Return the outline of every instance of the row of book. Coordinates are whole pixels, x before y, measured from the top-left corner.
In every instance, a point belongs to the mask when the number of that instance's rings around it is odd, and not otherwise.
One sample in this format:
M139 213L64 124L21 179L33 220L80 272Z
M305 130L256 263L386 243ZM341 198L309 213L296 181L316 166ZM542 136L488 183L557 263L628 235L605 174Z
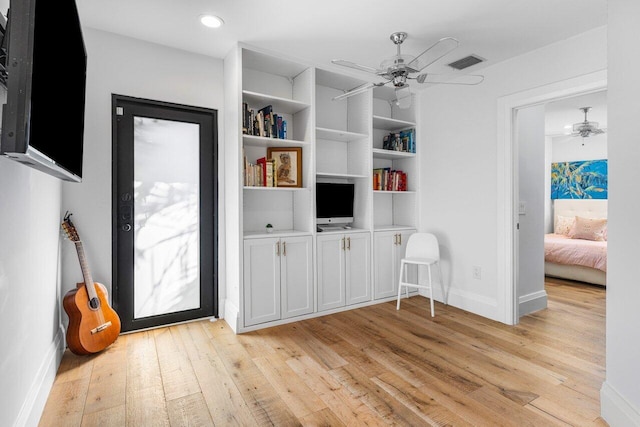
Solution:
M404 130L398 133L391 133L383 137L383 149L388 150L412 153L416 153L415 140L415 129L411 128L413 129Z
M259 187L277 187L277 181L275 172L275 160L263 157L257 160L255 164L248 162L246 156L244 156L244 186Z
M269 105L257 111L250 109L247 103L243 103L243 124L242 126L243 134L280 139L287 139L287 122L279 115L273 112L273 107Z
M384 191L407 191L407 174L400 170L391 170L391 168L378 168L373 170L373 190Z

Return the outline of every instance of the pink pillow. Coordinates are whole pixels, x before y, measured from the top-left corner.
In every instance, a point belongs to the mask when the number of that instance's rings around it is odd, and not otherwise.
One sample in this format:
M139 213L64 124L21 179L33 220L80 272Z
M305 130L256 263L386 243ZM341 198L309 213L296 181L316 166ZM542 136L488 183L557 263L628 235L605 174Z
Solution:
M576 216L574 225L567 236L573 239L580 239L596 241L604 241L604 232L607 226L607 219L593 219L580 217Z
M554 231L555 234L568 235L575 222L575 217L561 216L557 216Z

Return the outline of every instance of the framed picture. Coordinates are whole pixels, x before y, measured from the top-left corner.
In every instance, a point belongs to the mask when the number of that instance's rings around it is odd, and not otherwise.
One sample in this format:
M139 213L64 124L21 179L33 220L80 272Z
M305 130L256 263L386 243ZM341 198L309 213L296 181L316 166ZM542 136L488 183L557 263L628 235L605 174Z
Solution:
M275 160L274 173L276 177L277 187L302 187L302 148L296 147L269 147L267 150L267 158Z

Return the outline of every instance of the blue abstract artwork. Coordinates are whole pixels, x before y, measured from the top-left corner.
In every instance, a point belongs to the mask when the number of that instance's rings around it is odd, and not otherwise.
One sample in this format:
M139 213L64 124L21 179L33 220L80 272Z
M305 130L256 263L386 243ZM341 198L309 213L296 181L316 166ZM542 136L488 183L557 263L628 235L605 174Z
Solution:
M551 199L608 199L608 165L606 159L594 160L552 163L551 168Z

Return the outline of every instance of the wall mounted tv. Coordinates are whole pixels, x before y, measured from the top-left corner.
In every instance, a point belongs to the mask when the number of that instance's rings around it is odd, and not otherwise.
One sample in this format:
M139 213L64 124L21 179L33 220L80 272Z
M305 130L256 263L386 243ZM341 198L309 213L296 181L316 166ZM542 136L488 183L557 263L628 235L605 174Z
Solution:
M319 183L316 183L316 216L318 225L343 224L349 224L353 222L354 204L354 184L350 183Z
M6 103L3 107L0 152L4 156L64 180L78 182L82 180L82 171L85 95L87 57L77 8L74 0L11 0L2 45L4 62L0 70L6 87Z

